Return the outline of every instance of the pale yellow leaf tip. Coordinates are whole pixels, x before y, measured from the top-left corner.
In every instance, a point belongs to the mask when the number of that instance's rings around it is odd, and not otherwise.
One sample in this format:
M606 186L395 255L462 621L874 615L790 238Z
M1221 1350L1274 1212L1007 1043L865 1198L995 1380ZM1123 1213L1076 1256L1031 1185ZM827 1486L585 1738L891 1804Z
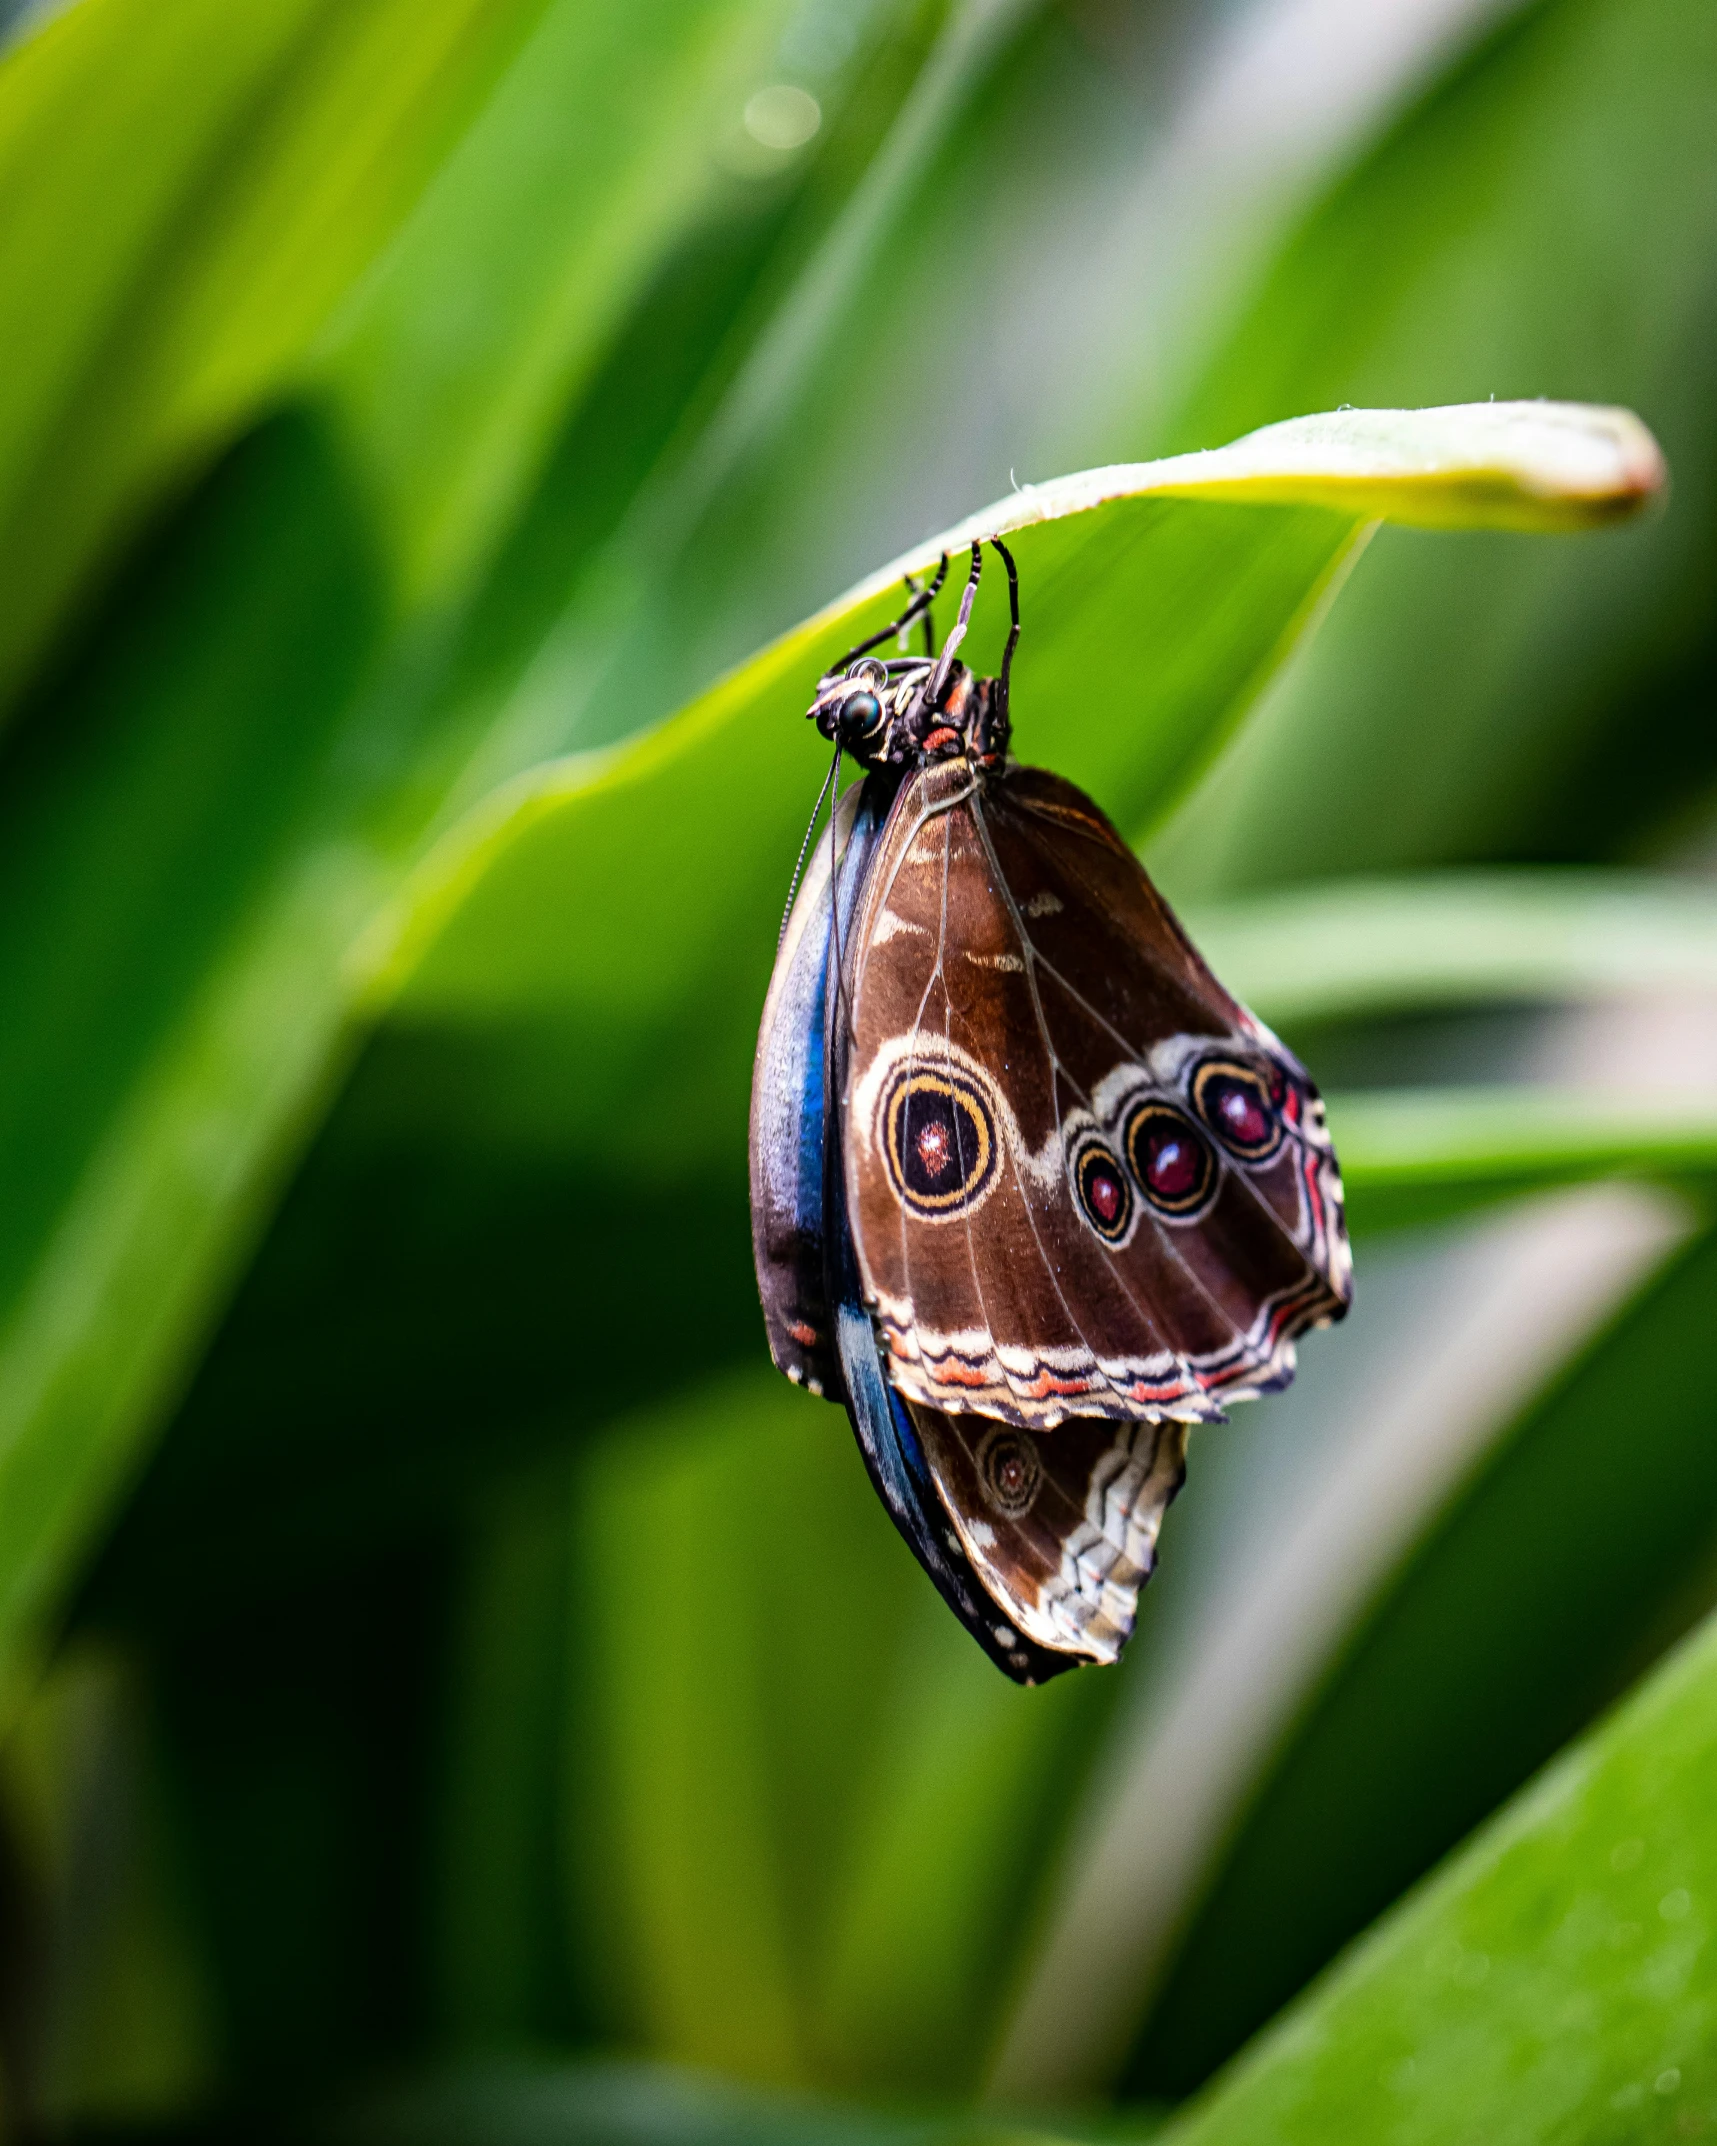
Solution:
M1225 446L1148 463L1109 465L1027 488L987 510L942 541L949 546L976 536L1021 529L1118 500L1150 496L1329 506L1358 516L1428 526L1567 530L1625 518L1660 495L1667 484L1667 464L1649 429L1631 412L1621 408L1543 401L1457 405L1418 410L1347 409L1275 423Z
M1345 410L1272 425L1206 457L1179 459L1216 464L1197 489L1219 488L1237 496L1316 499L1394 520L1437 526L1508 526L1545 529L1580 527L1629 515L1662 493L1669 473L1651 431L1632 413L1622 408L1540 401L1459 405L1415 411Z

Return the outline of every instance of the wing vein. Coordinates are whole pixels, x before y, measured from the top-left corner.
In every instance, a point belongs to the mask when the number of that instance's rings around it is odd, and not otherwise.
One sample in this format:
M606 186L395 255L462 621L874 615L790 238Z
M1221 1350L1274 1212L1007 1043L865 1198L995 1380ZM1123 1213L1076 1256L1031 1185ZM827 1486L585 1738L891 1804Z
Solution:
M1078 991L1054 963L1040 956L1020 917L1020 928L1034 957L1075 1004L1108 1033L1135 1064L1145 1065L1140 1052L1107 1018ZM1251 1201L1268 1219L1272 1226L1296 1251L1301 1250L1280 1217L1245 1171L1235 1170L1229 1173L1238 1177ZM1103 897L1073 862L1063 862L1057 856L1056 867L1078 883L1094 906L1100 909ZM1022 825L1022 836L1042 851L1044 844L1035 830ZM1223 1310L1222 1317L1232 1325L1232 1317Z
M1062 1124L1061 1087L1063 1080L1088 1108L1091 1099L1062 1063L1055 1049L1035 972L1037 952L999 862L979 798L974 800L974 818L994 880L1014 932L1027 955L1025 978L1040 1039L1050 1064L1057 1129ZM1046 1253L1029 1198L1021 1199L1043 1266L1068 1319L1110 1390L1123 1400L1131 1399L1103 1369L1101 1358L1069 1302ZM1182 1352L1169 1346L1163 1331L1122 1270L1110 1259L1106 1266L1146 1330L1168 1354L1196 1389L1203 1392L1201 1381Z

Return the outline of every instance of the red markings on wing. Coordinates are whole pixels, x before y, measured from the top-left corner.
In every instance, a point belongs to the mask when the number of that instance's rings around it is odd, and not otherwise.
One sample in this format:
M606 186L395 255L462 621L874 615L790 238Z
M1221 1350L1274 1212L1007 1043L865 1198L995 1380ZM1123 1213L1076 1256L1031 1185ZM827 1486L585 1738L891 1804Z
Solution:
M932 1382L939 1384L958 1384L971 1387L986 1387L994 1382L985 1371L956 1362L931 1368Z
M1095 1382L1088 1378L1061 1379L1044 1369L1024 1392L1028 1398L1036 1399L1083 1394L1093 1390Z

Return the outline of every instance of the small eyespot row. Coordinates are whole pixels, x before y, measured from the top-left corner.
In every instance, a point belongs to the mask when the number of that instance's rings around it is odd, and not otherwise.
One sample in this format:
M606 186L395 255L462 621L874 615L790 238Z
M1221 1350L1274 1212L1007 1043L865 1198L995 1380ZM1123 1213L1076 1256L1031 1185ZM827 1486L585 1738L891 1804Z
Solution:
M1081 1133L1071 1153L1070 1172L1076 1203L1085 1221L1104 1242L1117 1247L1130 1237L1135 1210L1134 1188L1153 1212L1184 1221L1203 1213L1218 1186L1221 1155L1255 1167L1275 1157L1287 1135L1282 1105L1288 1088L1283 1068L1217 1054L1196 1061L1186 1086L1190 1110L1164 1096L1150 1093L1133 1101L1118 1129L1119 1151L1093 1129Z

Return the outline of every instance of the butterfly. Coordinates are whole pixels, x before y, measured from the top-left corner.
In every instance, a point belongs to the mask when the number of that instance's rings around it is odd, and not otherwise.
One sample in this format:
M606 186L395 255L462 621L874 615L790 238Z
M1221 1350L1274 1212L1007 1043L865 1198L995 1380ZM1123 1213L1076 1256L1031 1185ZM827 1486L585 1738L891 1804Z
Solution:
M757 1279L774 1363L791 1379L846 1406L875 1489L933 1583L992 1660L1021 1684L1117 1657L1133 1628L1164 1514L1184 1479L1187 1430L1292 1380L1297 1336L1343 1316L1353 1289L1340 1177L1318 1093L1294 1056L1218 983L1132 852L1094 803L1068 781L1010 757L1009 679L1020 629L1017 567L1005 544L990 540L1007 571L1011 624L999 676L981 679L959 661L984 559L976 542L956 624L938 652L930 620L948 559L894 620L821 677L808 714L835 754L811 827L833 789L831 816L785 919L755 1056L751 1125L751 1203ZM875 654L917 625L922 654ZM840 792L843 753L866 772Z

